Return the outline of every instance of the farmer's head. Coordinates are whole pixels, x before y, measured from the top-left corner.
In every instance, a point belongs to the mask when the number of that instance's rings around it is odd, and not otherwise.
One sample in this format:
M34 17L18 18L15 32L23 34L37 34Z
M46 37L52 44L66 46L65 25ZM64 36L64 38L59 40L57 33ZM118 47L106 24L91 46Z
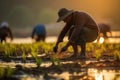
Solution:
M8 27L10 25L6 22L2 22L1 25L1 27Z
M69 10L65 8L61 8L58 12L58 14L59 18L58 18L57 22L64 21L65 23L68 19L70 14L71 14L75 11L72 10Z

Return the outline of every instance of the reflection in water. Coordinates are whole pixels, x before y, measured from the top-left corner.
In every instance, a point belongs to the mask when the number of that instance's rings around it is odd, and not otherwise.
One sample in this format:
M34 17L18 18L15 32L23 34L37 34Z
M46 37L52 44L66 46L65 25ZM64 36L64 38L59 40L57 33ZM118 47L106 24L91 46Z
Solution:
M94 77L95 79L96 80L120 80L120 70L116 71L117 70L100 70L92 68L88 69L88 75Z
M87 75L86 73L85 75L85 71L83 75L82 72L76 73L75 71L74 73L64 72L60 74L54 73L48 73L47 76L43 75L38 76L40 77L31 76L25 77L20 79L23 80L48 80L46 79L51 80L120 80L120 72L118 72L114 70L102 70L92 69L88 69Z
M19 44L20 43L31 43L35 41L31 41L33 40L29 37L27 38L16 38L10 43L15 43ZM120 42L120 38L108 38L108 42L113 43L119 43ZM58 37L47 37L46 40L46 42L56 42L57 38ZM105 41L103 40L105 39L101 38L100 43L103 43ZM64 41L67 41L67 37L66 36ZM6 42L11 42L9 40ZM94 42L96 42L95 40Z
M114 70L114 68L111 69L109 66L107 70L106 69L102 69L88 68L84 68L80 67L82 68L77 68L77 69L76 71L76 67L72 67L74 68L69 69L73 71L72 72L70 71L63 71L59 73L58 73L54 71L53 72L49 71L49 73L47 70L47 73L41 73L38 75L31 74L31 75L28 73L24 73L26 72L19 70L21 71L19 72L23 74L16 74L13 76L16 77L20 79L21 80L120 80L120 70ZM26 64L21 63L17 63L17 64L13 62L9 63L0 63L0 67L5 67L10 66L11 68L15 68L16 65L21 65L25 67L31 68L36 67L35 63L24 63ZM41 65L44 66L50 67L48 66L52 65L48 62L45 63ZM66 63L72 63L74 62L69 62L69 61ZM89 62L88 60L87 64ZM65 62L64 63L65 65Z
M108 42L113 43L119 43L120 41L120 31L112 31L112 35L113 37L112 38L108 38ZM29 37L25 37L27 38L14 38L12 42L10 43L30 43L35 42ZM44 41L49 42L56 42L57 40L57 36L50 36L46 37L46 40ZM64 41L67 41L68 38L66 37L65 36ZM104 40L102 37L100 42L102 43ZM8 38L7 42L10 42L10 39ZM116 39L116 37L117 37L117 38ZM96 41L95 40L95 42L96 42Z
M100 37L100 39L99 43L103 43L104 42L104 38L102 37Z
M114 70L107 70L109 71L105 70L101 70L93 69L88 69L88 75L84 75L82 78L83 73L82 75L80 71L80 73L73 72L75 73L64 72L60 74L54 73L48 73L47 76L43 75L39 75L38 77L31 75L25 77L21 77L21 80L45 80L49 79L54 80L75 80L73 79L81 80L85 80L83 79L88 80L120 80L120 72L118 72Z

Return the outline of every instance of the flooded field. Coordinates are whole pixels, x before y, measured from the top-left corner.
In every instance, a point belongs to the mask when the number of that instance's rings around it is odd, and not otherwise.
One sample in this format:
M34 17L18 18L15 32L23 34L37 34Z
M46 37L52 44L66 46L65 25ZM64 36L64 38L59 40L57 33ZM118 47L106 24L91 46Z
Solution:
M108 38L108 42L111 43L119 43L120 41L120 32L119 31L115 31L111 33L113 34L112 35L113 37ZM33 40L29 37L25 37L27 38L13 38L15 39L11 42L14 43L31 43L35 41ZM49 42L56 42L57 40L57 36L50 36L46 37L46 40L44 41ZM67 37L65 37L64 41L67 41ZM7 41L10 42L10 40Z
M17 44L22 43L33 43L35 41L33 40L29 37L27 38L16 38L11 42L14 43L19 43ZM120 42L120 38L108 38L108 42L111 43L119 43ZM45 41L48 42L56 42L57 41L57 37L47 37ZM66 37L64 41L67 41L67 37Z
M86 51L87 57L86 59L78 57L69 57L74 53L69 51L71 51L71 48L66 52L60 54L58 53L53 53L52 49L53 45L56 45L53 43L51 44L50 42L56 42L57 38L58 37L47 37L46 39L46 43L34 43L32 42L34 42L30 37L26 38L15 38L11 43L13 44L5 44L7 45L1 44L0 47L0 80L120 80L120 36L119 32L112 32L114 37L112 37L108 38L108 42L106 43L100 44L94 43L96 42L87 45ZM67 41L67 37L66 36L65 41ZM28 44L28 43L32 43L34 44ZM22 43L24 44L19 44Z
M61 61L62 66L53 66L51 62L46 62L42 63L40 68L36 68L36 66L34 62L30 63L20 63L22 62L16 63L12 62L8 63L4 62L5 63L0 63L1 67L5 67L4 68L9 66L14 70L18 72L13 72L15 73L11 76L15 79L11 79L14 80L120 80L120 65L116 65L115 67L114 63L115 65L114 61L108 61L108 62L98 61L91 59L92 60L88 60L82 61L84 60L70 61ZM112 65L108 65L112 62L114 64ZM98 62L100 63L101 62L102 64L98 64ZM107 65L109 66L104 66L102 65ZM118 63L116 64L119 64L120 62ZM20 65L19 66L19 67L16 66ZM93 65L94 63L94 67ZM3 80L5 80L4 78Z

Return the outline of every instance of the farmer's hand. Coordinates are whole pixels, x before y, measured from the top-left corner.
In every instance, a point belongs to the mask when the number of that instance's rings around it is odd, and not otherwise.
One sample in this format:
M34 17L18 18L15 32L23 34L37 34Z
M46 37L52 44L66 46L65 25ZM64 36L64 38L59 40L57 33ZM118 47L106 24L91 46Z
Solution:
M13 37L11 37L11 41L13 41Z
M60 52L62 52L66 51L68 47L66 46L62 47L62 48Z
M58 49L58 46L57 45L53 47L53 51L56 53Z

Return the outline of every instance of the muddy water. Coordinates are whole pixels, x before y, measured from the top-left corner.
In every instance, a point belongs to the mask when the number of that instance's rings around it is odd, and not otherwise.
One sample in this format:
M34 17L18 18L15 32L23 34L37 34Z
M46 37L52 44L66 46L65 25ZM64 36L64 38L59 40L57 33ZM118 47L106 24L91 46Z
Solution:
M120 73L119 73L115 71L110 71L104 70L96 72L96 69L93 69L93 71L89 71L92 69L89 69L88 71L89 75L88 73L89 78L86 79L84 78L88 76L84 76L83 78L79 78L85 74L87 73L81 73L83 72L79 73L75 73L71 74L68 72L64 72L61 74L49 74L49 76L56 77L55 79L53 78L49 78L48 80L115 80L120 80ZM44 75L40 75L37 77L36 77L32 75L30 76L26 75L26 78L25 76L20 79L22 80L47 80L47 79L44 78ZM74 77L72 76L76 76L76 78Z
M64 71L60 73L54 72L49 72L46 74L43 73L42 75L40 72L40 74L36 76L37 75L31 74L31 75L25 72L22 72L22 74L17 74L12 76L19 78L21 80L120 80L120 69L117 69L117 70L114 68L108 67L107 69L105 68L100 69L96 68L86 68L88 69L81 67L83 68L79 67L79 68L77 67L78 72L74 71L72 73L68 71ZM10 66L11 68L15 68L16 65L22 65L23 67L32 68L36 67L36 65L33 61L33 63L24 63L26 64L19 62L10 62L8 63L0 61L0 67L5 67ZM11 42L14 43L30 43L35 42L29 37L27 38L16 38ZM109 38L109 42L112 43L118 43L120 42L120 38ZM47 37L46 40L46 42L55 42L57 39L57 37ZM53 63L49 62L45 62L41 64L41 67L48 67ZM119 32L115 33L117 32L112 32L113 34L113 36L120 36L120 33ZM72 61L69 61L65 62L61 62L64 64L69 63L73 63ZM93 61L86 61L87 64L91 62L95 62ZM73 68L75 67L73 67L72 70L77 70ZM67 37L64 39L67 40ZM70 70L71 72L71 69Z
M16 77L20 79L21 80L120 80L120 70L118 69L114 69L113 67L101 68L97 69L99 68L94 68L90 67L88 68L82 67L78 67L77 68L77 72L75 68L77 67L73 67L70 69L68 70L70 71L63 71L60 73L53 71L47 71L47 74L43 73L39 73L39 75L30 74L25 72L20 71L23 73L21 74L16 74L12 76L15 77ZM0 67L5 67L10 66L11 68L15 68L16 65L22 65L24 67L31 68L35 68L36 66L37 65L33 62L34 63L24 63L18 62L20 63L16 62L18 63L12 62L8 63L4 62L1 62L0 65ZM43 63L42 62L41 67L49 67L53 64L52 63L48 61ZM72 61L66 61L65 62L61 62L62 64L75 63ZM87 64L91 62L97 62L96 60L92 60L90 61L88 60L84 62ZM70 70L75 70L71 72Z
M104 70L98 70L93 68L89 68L91 69L88 69L88 75L94 77L95 79L96 80L120 80L120 70L106 70L102 69Z

